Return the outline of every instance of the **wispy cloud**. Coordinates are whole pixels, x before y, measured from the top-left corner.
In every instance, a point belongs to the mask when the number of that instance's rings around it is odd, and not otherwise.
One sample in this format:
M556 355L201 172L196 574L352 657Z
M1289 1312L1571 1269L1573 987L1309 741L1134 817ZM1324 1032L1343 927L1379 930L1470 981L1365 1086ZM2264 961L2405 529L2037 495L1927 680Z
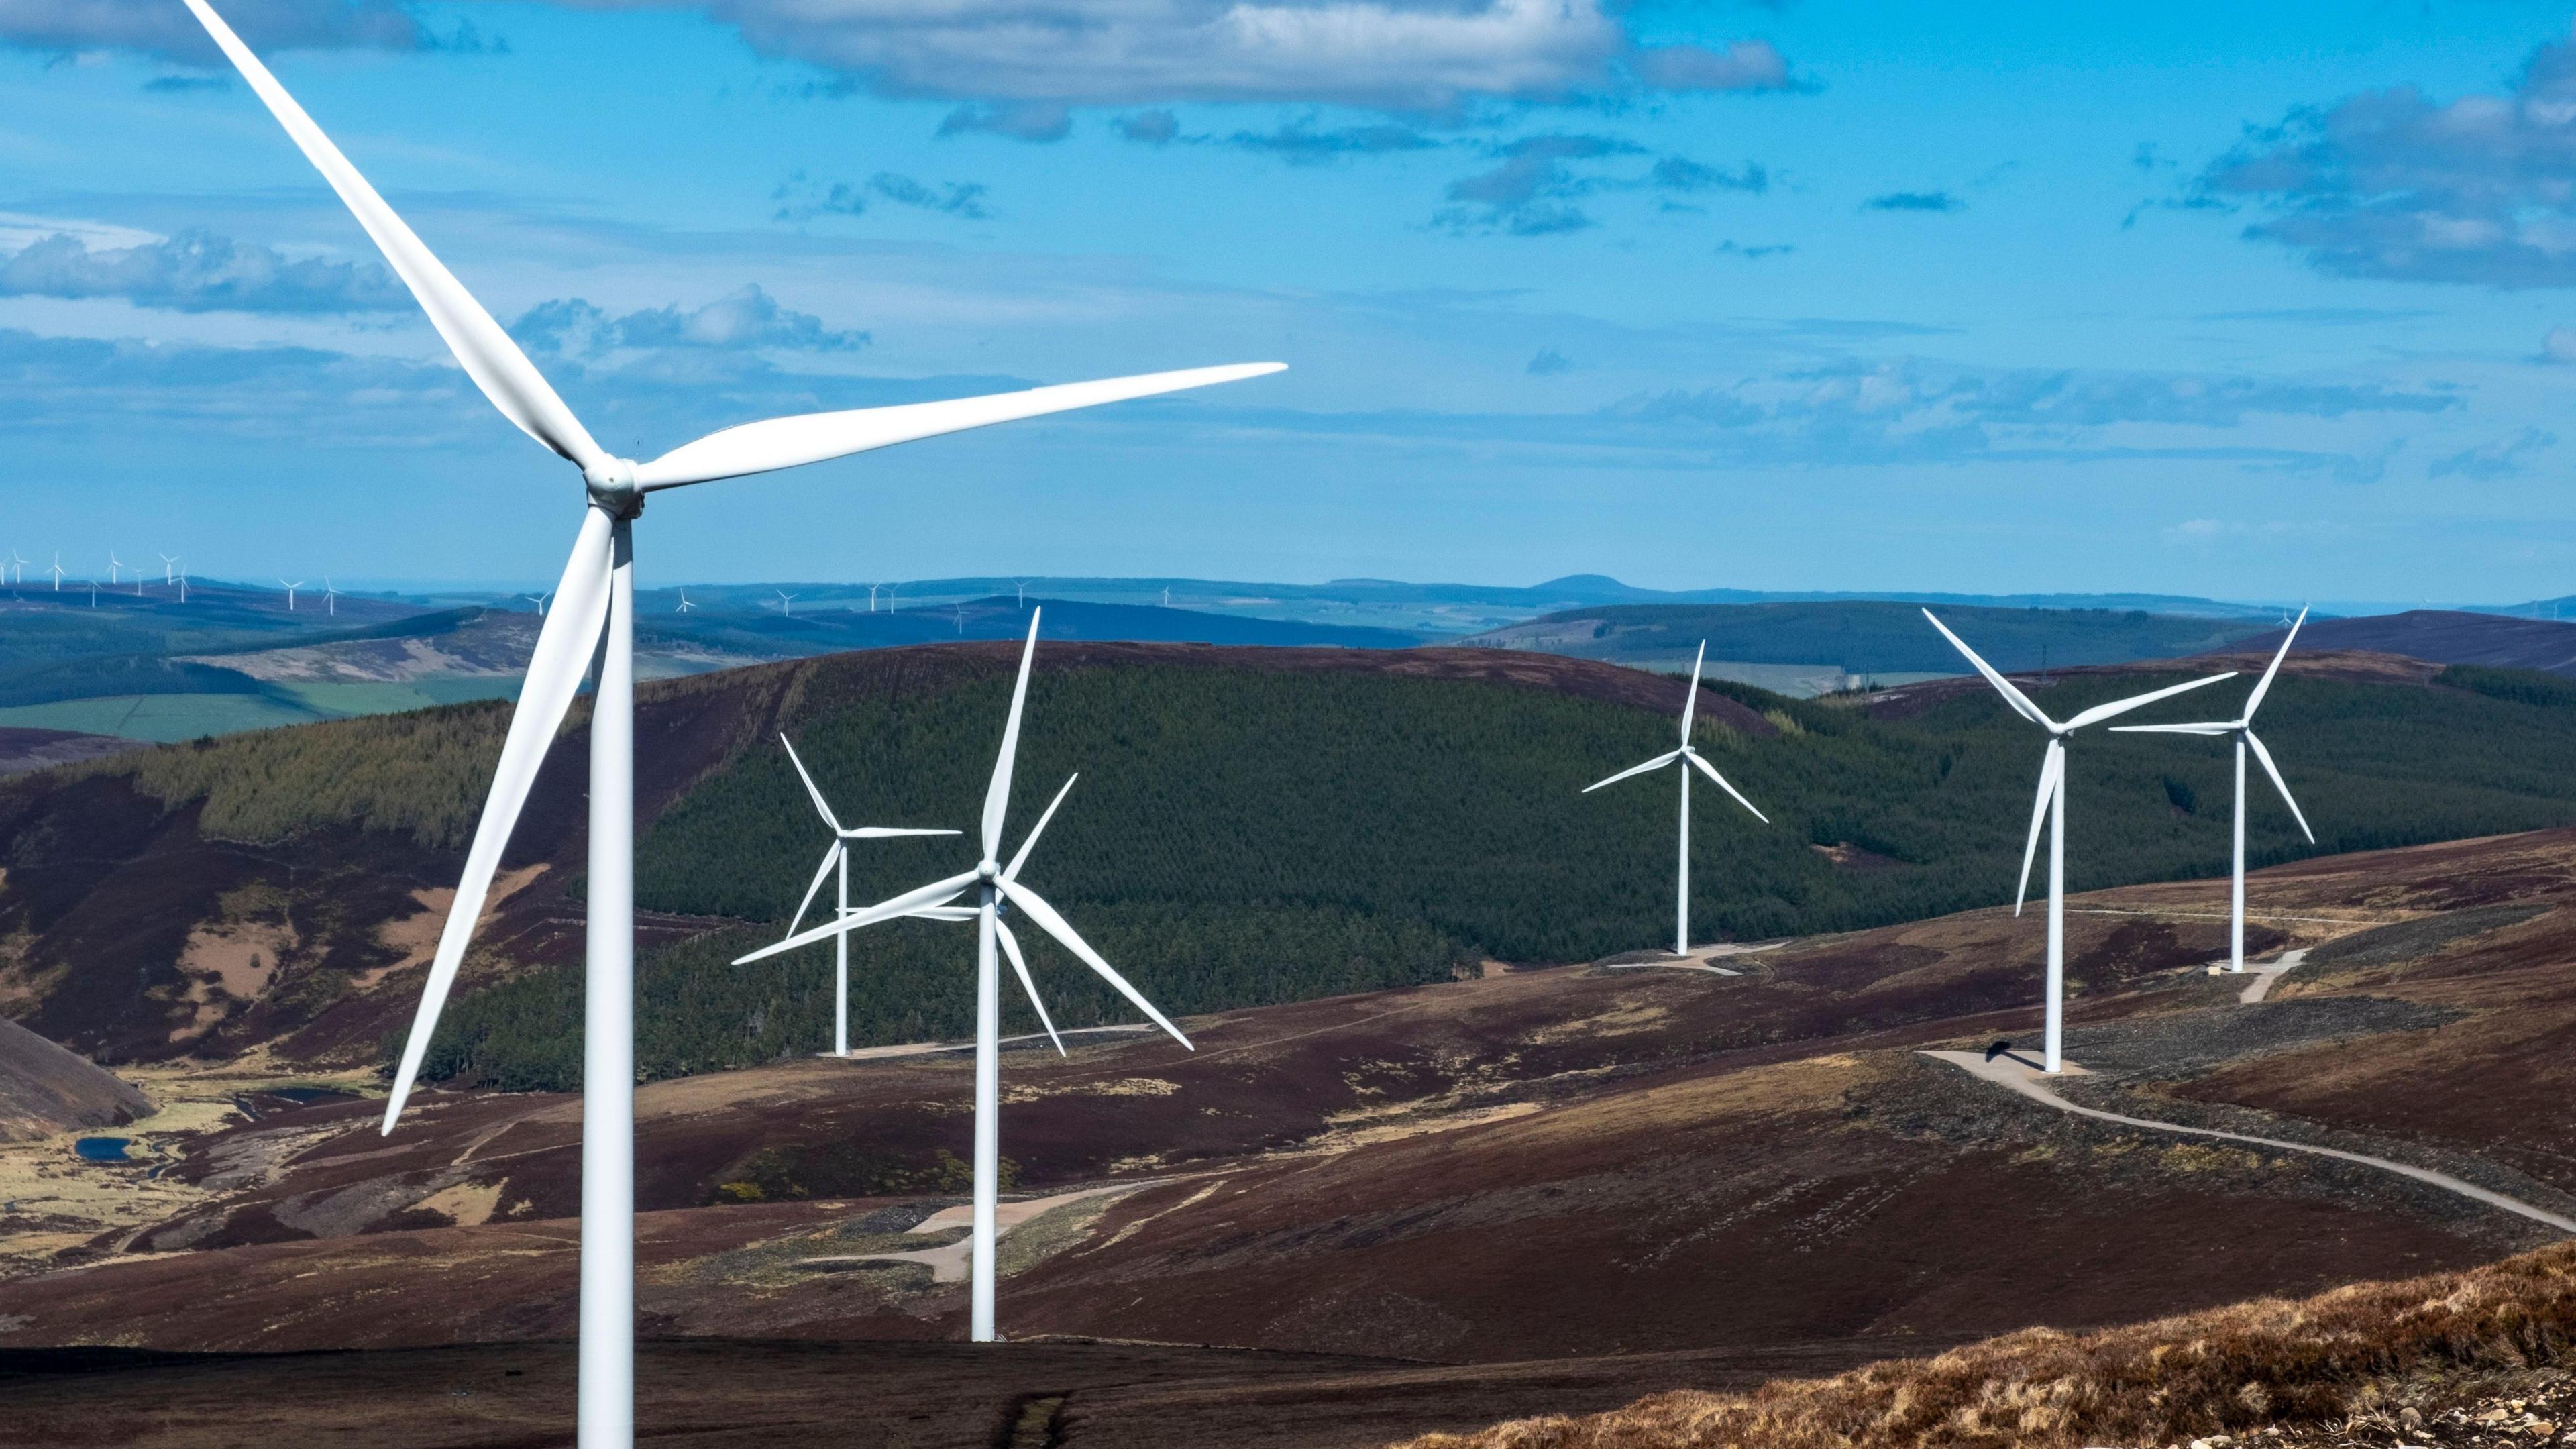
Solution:
M1452 183L1445 194L1452 204L1434 217L1435 224L1455 232L1499 232L1526 237L1560 234L1592 227L1593 219L1572 202L1601 188L1602 178L1577 173L1570 164L1639 153L1642 148L1620 138L1600 135L1552 134L1521 138L1495 148L1502 164Z
M1948 213L1965 209L1965 201L1946 190L1928 191L1896 191L1872 197L1863 203L1864 209L1882 211L1930 213Z
M689 311L673 306L641 310L614 317L580 297L550 301L529 310L510 325L511 335L533 351L575 357L599 357L624 349L688 349L827 351L853 351L871 341L868 332L830 329L819 317L783 307L755 284Z
M0 295L121 298L142 306L193 312L220 311L335 314L411 309L410 297L379 263L287 258L274 250L192 229L175 237L123 247L93 247L83 238L58 233L35 241L0 262Z
M1544 346L1528 362L1525 369L1528 374L1536 376L1554 376L1573 370L1575 363L1553 346Z
M2427 473L2430 478L2459 477L2481 481L2495 480L2525 472L2530 455L2552 448L2557 442L2555 435L2542 429L2526 427L2511 437L2480 445L2436 459L2428 466Z
M1071 133L1070 109L1061 102L1033 100L967 104L945 116L936 133L941 136L982 133L1035 143L1049 143L1063 140Z

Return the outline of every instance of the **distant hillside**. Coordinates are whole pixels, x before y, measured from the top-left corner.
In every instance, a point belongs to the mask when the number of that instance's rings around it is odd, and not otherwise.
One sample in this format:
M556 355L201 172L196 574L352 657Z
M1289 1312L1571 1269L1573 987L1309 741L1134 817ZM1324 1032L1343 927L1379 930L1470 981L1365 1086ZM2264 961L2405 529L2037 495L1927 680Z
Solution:
M2439 664L2476 665L2535 670L2576 678L2576 622L2441 610L2416 610L2397 614L2343 619L2313 619L2299 631L2300 648L2362 650L2405 655ZM2276 628L2236 641L2243 648L2277 648L2281 632Z
M1439 978L1478 958L1561 963L1654 943L1670 918L1670 777L1583 795L1584 784L1669 747L1678 684L1598 663L1504 650L1255 650L1144 644L1065 644L1041 651L1012 820L1023 829L1068 773L1083 772L1029 877L1168 1008L1199 1011ZM275 1048L285 1060L366 1061L407 1017L507 714L479 703L137 752L0 783L0 923L7 1010L44 1034L117 1060ZM792 731L846 819L965 827L976 813L1016 650L974 643L849 654L665 681L640 690L638 883L646 950L643 1066L657 1076L811 1050L830 1020L822 952L743 970L722 963L791 913L821 842L775 734ZM1914 919L2003 900L2018 864L2038 741L1984 692L1963 691L1890 713L1806 703L1731 685L1703 697L1699 743L1774 820L1761 827L1703 788L1694 838L1694 920L1707 937L1757 938ZM2291 676L2267 704L2268 737L2330 852L2576 822L2576 708L2552 694L2433 686ZM436 1067L520 1086L562 1081L576 1059L584 729L578 712L550 759L517 836L467 989L451 1014ZM2078 886L2208 874L2227 858L2226 756L2196 743L2105 734L2074 753L2084 821L2068 852ZM915 1040L963 1030L972 1006L954 932L907 922L864 938L854 1015L861 1041ZM890 841L857 852L853 890L872 899L959 864L955 841ZM1062 1023L1124 1019L1121 1004L1041 946ZM2088 672L2059 676L2041 699L2064 710L2172 676ZM2257 862L2307 854L2284 816L2258 800L2250 837Z
M151 1112L151 1104L138 1090L101 1068L5 1018L0 1018L0 1141L37 1139L85 1127L109 1127L137 1120Z
M1920 605L1910 602L1838 601L1746 604L1622 606L1568 611L1481 634L1462 642L1474 646L1534 650L1666 670L1687 669L1703 639L1718 675L1742 678L1742 664L1808 671L1831 681L1821 693L1873 678L1966 674L1971 667L1922 617ZM2202 653L2242 640L2258 628L2247 621L2102 609L1997 608L1942 604L1937 611L1996 667L2011 670L2127 663ZM1754 681L1780 687L1784 681L1755 673Z

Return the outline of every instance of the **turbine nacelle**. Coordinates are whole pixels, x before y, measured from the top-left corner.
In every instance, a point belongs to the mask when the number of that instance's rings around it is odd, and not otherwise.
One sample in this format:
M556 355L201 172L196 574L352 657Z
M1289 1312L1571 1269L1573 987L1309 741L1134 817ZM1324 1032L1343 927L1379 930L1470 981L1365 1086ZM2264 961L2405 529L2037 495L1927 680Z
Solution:
M637 482L637 463L622 457L606 457L584 467L582 473L585 488L592 502L616 518L633 518L641 512L643 498Z

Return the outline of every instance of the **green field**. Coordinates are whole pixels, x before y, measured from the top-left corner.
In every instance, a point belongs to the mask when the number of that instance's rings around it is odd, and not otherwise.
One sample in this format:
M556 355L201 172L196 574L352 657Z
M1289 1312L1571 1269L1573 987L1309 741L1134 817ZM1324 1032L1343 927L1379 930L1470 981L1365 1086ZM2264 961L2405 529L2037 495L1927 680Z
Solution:
M332 716L266 694L155 694L95 697L0 708L0 726L74 731L165 743L315 721Z

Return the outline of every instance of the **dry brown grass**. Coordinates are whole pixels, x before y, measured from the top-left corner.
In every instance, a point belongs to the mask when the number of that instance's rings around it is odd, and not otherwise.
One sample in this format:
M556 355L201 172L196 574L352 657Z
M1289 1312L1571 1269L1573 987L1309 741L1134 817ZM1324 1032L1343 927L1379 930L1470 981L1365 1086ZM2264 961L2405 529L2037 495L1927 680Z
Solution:
M1412 1440L1403 1449L1868 1449L1874 1446L1995 1446L2164 1445L2266 1425L2331 1422L2375 1405L2391 1381L2417 1375L2524 1369L2560 1364L2576 1339L2576 1244L2570 1242L2467 1271L2393 1283L2361 1283L2301 1301L2267 1299L2083 1335L2035 1328L1963 1347L1933 1358L1884 1362L1830 1379L1774 1382L1743 1396L1673 1391L1595 1417L1522 1419L1466 1436L1439 1434Z

